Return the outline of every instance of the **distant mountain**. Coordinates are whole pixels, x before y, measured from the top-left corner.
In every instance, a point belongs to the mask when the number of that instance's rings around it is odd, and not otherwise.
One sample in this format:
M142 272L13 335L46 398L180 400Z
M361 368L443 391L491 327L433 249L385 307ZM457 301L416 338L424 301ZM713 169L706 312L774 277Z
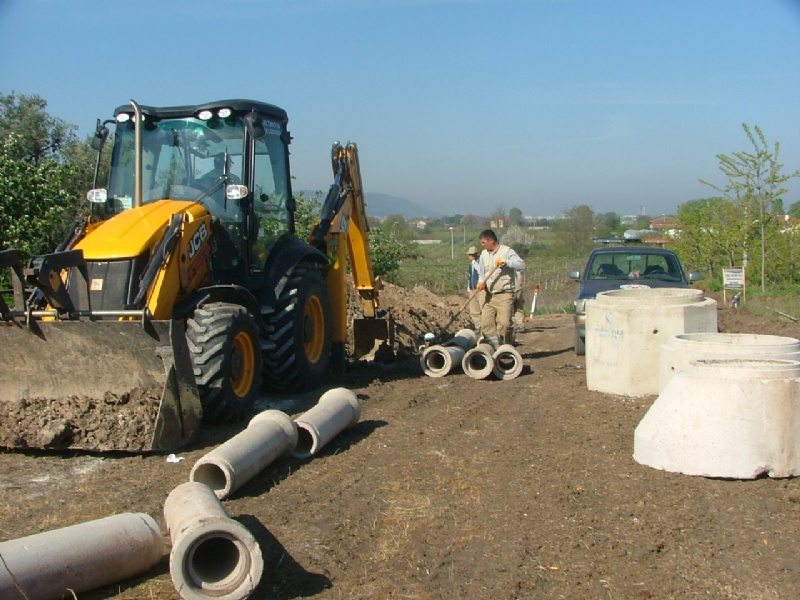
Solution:
M408 219L413 218L421 218L425 217L434 218L438 218L445 215L428 207L423 206L407 199L386 194L374 192L366 192L365 196L367 216L385 217L391 214L400 214Z
M407 199L377 192L366 192L365 197L367 217L385 217L391 214L400 214L408 219L429 217L430 218L438 218L444 216L442 213L423 206ZM315 192L307 190L294 190L295 195L302 192L306 198L313 196Z

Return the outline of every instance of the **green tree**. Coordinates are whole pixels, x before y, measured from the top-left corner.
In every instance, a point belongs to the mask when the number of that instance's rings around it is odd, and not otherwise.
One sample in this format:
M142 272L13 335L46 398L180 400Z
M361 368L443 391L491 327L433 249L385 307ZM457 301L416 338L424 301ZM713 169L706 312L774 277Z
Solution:
M518 207L512 207L509 211L508 216L509 226L519 226L524 224L524 220L522 212Z
M767 239L770 228L774 226L774 205L787 190L784 186L791 178L800 176L800 169L788 174L783 172L783 166L779 161L780 144L776 142L770 148L761 129L757 126L751 127L743 123L743 129L753 148L752 152L739 151L728 155L718 153L719 168L727 178L725 186L717 186L704 180L700 180L720 192L735 205L743 207L747 218L758 224L758 242L760 257L760 275L762 292L766 292L767 262Z
M381 225L381 230L388 236L393 239L397 240L405 238L408 227L405 217L400 214L389 214L383 221Z
M3 227L2 240L6 247L18 247L26 254L51 251L56 240L60 242L74 216L89 212L84 196L92 183L96 154L90 147L89 141L82 142L77 139L74 126L47 113L45 101L39 95L19 95L13 93L0 95L0 141L3 145L3 167L7 175L0 184L3 189L0 204L6 219L22 219L25 227L35 222L35 230L20 231Z
M614 212L607 212L600 215L598 215L598 220L603 230L603 235L610 235L614 232L620 229L621 223L620 216Z
M18 139L10 150L17 153L10 158L29 161L36 161L51 159L63 162L65 158L64 152L68 145L77 141L75 126L48 114L46 110L47 102L37 95L18 95L13 91L8 95L0 93L0 139L5 139L11 134L16 134Z
M562 217L553 224L552 228L556 235L555 248L558 253L568 256L583 255L588 253L594 246L592 239L596 235L597 223L594 213L588 205L579 205L566 210L562 213Z
M746 237L741 231L742 223L738 220L736 208L731 202L723 198L707 198L693 200L679 205L677 213L680 233L675 237L674 246L687 268L702 270L712 279L719 267L740 264Z
M370 245L373 269L374 273L386 281L393 282L399 270L402 260L406 253L403 245L400 241L385 233L380 229L373 229L370 233Z
M14 133L9 133L0 143L0 248L5 249L15 248L21 251L26 258L41 253L51 252L61 242L76 214L75 198L65 189L64 182L75 178L75 167L52 160L22 160L18 158L24 150L25 140Z
M296 237L306 242L320 217L322 196L322 191L316 191L313 196L306 198L303 192L300 192L295 198L296 207L295 212L295 233Z

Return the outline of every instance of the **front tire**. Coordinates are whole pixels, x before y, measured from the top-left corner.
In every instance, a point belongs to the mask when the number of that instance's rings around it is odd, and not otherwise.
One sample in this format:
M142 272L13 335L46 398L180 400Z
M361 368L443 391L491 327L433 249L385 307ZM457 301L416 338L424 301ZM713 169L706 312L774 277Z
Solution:
M575 334L574 345L575 355L581 356L585 355L585 338L580 336L576 327Z
M322 275L318 269L311 265L302 263L293 270L276 303L275 310L270 316L268 328L272 350L264 356L264 380L271 389L278 391L295 391L314 388L324 381L330 363L331 341L331 310L326 286Z
M203 421L211 423L222 423L240 421L251 414L260 387L262 364L259 329L254 317L242 306L224 303L211 303L197 309L187 323L187 339L194 367L194 371L203 410Z

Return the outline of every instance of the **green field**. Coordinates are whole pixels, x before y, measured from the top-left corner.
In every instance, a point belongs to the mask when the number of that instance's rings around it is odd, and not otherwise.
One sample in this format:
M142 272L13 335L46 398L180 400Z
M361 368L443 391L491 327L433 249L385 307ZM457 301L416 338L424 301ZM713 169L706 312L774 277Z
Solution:
M466 299L467 249L474 244L480 251L478 240L480 229L454 229L452 239L449 229L418 234L415 238L438 242L425 244L408 242L411 258L403 259L398 273L387 280L410 290L416 285L421 285L439 295L463 295ZM536 233L536 244L526 257L525 290L526 313L530 310L534 285L540 286L535 313L572 312L572 304L578 285L568 277L569 270L583 267L586 256L554 257L548 252L552 234L549 230ZM795 285L772 286L763 294L756 282L749 282L747 291L742 308L758 315L800 323L800 295ZM705 290L720 290L721 283L702 279L693 286ZM725 296L728 301L734 296L730 290ZM406 233L406 237L413 238L413 234Z
M480 229L454 230L452 238L449 230L418 235L418 239L439 243L408 243L414 258L403 259L399 272L388 281L409 289L419 284L439 295L466 295L467 271L468 264L467 251L470 246L481 249L478 239ZM569 269L580 268L585 257L565 258L548 258L534 248L525 258L526 266L524 291L526 300L526 313L530 309L534 285L540 286L536 308L536 313L559 312L571 312L577 284L568 277Z

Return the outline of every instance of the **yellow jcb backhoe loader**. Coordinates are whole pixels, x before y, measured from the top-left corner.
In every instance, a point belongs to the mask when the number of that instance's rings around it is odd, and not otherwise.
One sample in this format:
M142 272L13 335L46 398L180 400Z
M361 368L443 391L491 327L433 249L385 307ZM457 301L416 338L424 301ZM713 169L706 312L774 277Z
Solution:
M97 451L170 451L190 441L203 422L230 422L249 416L262 383L267 392L311 388L321 383L329 367L344 367L347 336L346 265L349 257L354 283L363 301L364 319L354 325L356 354L368 351L376 339L391 339L391 322L381 316L378 299L380 281L373 273L356 144L332 146L333 183L310 241L295 238L295 203L291 189L286 111L273 105L246 100L228 100L193 106L151 107L132 102L117 108L113 119L98 123L92 146L100 153L115 125L108 187L90 190L91 217L79 219L57 251L24 261L17 250L0 251L0 268L8 269L14 287L10 305L0 296L0 338L6 358L0 377L0 446L19 448L76 448Z

